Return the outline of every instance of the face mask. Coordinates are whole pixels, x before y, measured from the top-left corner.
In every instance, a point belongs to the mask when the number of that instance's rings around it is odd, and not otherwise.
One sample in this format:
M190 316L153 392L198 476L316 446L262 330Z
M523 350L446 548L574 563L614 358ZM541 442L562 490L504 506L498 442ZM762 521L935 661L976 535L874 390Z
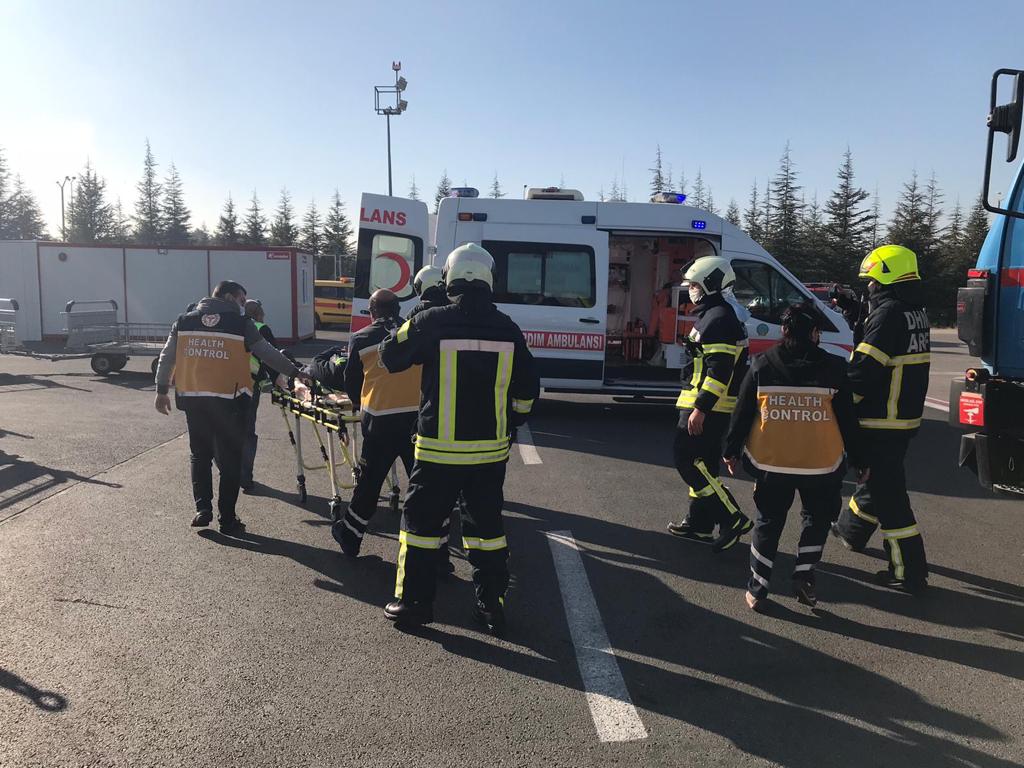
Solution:
M688 289L689 296L691 304L697 304L705 295L703 290L699 285L691 284Z

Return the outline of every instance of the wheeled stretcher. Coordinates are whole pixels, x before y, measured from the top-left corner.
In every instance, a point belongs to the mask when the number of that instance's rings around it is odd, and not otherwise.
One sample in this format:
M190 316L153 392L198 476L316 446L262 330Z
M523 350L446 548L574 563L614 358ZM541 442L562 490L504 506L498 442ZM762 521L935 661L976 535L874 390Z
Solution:
M326 469L330 477L332 498L329 504L331 519L337 521L344 515L345 505L340 496L340 490L352 490L359 476L358 447L360 413L353 410L352 404L346 395L325 390L316 385L311 390L298 385L294 392L276 387L271 392L272 403L280 407L290 441L295 451L297 472L296 477L300 503L306 504L307 496L305 472ZM319 447L322 463L307 464L302 455L301 426L304 419L310 422ZM391 487L389 503L392 510L398 512L400 497L397 468L392 466L390 475ZM339 478L339 470L347 466L350 473L347 479Z

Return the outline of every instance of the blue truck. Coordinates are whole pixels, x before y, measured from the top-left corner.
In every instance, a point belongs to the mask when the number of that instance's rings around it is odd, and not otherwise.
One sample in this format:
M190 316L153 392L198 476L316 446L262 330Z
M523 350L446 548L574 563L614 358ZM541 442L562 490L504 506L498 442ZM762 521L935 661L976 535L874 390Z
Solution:
M1024 70L1000 69L992 77L984 189L985 208L995 216L974 268L968 271L967 284L957 291L957 336L968 345L971 354L981 359L983 365L967 370L964 377L954 379L951 386L949 420L953 426L968 430L961 438L959 464L975 472L982 486L1000 494L1018 494L1024 501L1024 162L1018 165L1008 193L996 204L990 203L994 149L997 133L1007 137L1006 163L1015 163L1020 147L1024 109ZM1009 88L1010 101L999 105L1000 94Z

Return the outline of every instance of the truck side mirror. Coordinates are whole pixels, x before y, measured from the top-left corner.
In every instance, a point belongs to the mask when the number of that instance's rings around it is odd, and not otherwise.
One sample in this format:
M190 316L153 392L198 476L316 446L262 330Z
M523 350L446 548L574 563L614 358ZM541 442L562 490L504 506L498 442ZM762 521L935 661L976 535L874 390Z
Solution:
M1024 219L1024 212L1004 209L989 203L994 142L996 132L1007 134L1007 151L1006 162L1012 162L1016 159L1020 143L1024 113L1024 70L1000 69L993 74L991 87L990 110L987 120L988 134L984 183L984 207L990 212ZM999 83L1002 77L1013 77L1013 99L1007 104L997 105L997 92Z

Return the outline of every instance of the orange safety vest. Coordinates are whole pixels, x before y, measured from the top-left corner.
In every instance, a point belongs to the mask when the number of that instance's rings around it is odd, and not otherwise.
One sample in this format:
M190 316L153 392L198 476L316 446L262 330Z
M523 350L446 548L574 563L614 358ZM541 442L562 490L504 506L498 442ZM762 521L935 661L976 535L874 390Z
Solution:
M753 465L761 471L798 475L824 475L836 471L844 460L844 443L831 405L835 390L823 387L765 386L757 389L760 418L754 422L744 450Z
M252 378L249 366L249 355L245 346L245 318L239 315L192 312L180 317L178 323L174 378L175 393L181 397L211 397L231 399L244 395L252 396Z
M360 407L363 412L376 416L418 411L420 406L422 365L415 365L398 373L391 373L380 363L378 345L370 345L358 351L364 374L360 397Z

